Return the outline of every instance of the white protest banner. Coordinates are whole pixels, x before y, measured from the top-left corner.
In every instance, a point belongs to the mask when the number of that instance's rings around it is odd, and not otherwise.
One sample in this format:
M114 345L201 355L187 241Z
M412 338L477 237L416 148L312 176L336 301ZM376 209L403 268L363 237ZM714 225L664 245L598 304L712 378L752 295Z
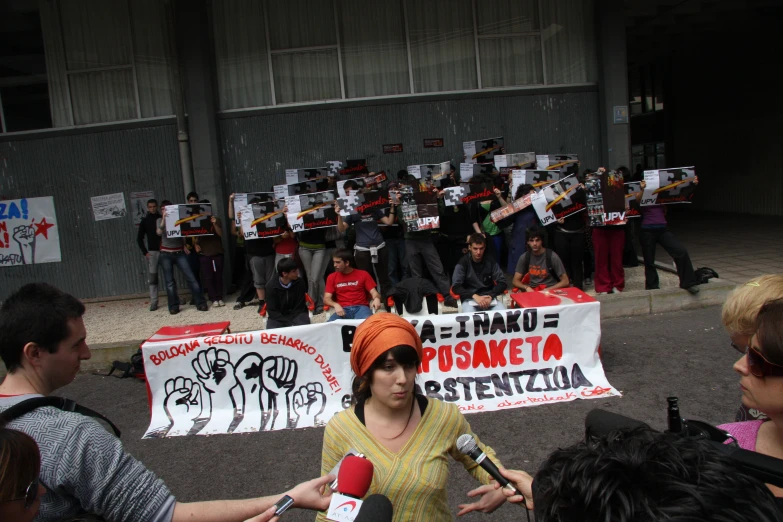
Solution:
M580 163L577 154L551 154L547 155L536 155L537 170L555 170L560 172L563 177L573 174L578 174Z
M206 235L213 235L210 231L211 227L212 208L210 203L198 204L187 204L171 205L164 207L164 213L166 233L167 237L173 238Z
M543 226L545 226L557 220L585 210L586 206L586 196L575 175L571 175L544 187L532 197L532 203Z
M52 197L40 197L0 201L0 266L11 266L37 264L61 261L61 256L58 226Z
M285 184L281 185L273 185L273 191L275 199L281 200L290 195L288 189L288 185Z
M687 167L645 171L644 178L646 184L640 206L646 206L658 204L690 203L693 197L695 186L695 167Z
M285 203L288 208L287 220L293 232L298 232L318 228L323 228L337 225L337 214L334 209L335 197L333 191L324 191L310 194L286 197Z
M504 147L504 137L495 137L473 141L463 142L463 149L465 156L465 162L470 163L493 163L495 155L501 154Z
M241 227L240 215L245 209L250 210L249 205L253 203L259 203L273 201L276 199L274 192L255 192L251 193L234 193L234 207L235 223L237 227Z
M90 197L95 221L114 219L124 217L126 214L125 202L123 193L115 193L106 195Z
M144 437L251 432L324 425L334 414L350 406L352 374L349 361L350 349L358 320L345 320L304 326L144 344L142 348L152 398L150 426ZM620 395L606 380L598 353L600 338L599 303L565 304L555 306L464 314L435 315L411 319L424 345L419 377L420 391L432 398L457 404L462 412L487 411Z
M147 201L154 198L154 191L144 191L140 192L130 192L131 208L134 226L139 226L144 217L147 215Z
M548 207L548 199L544 189L531 195L531 203L540 221L542 226L546 226L556 221L554 214Z
M252 203L240 210L238 216L241 222L241 228L244 239L249 240L266 238L279 236L285 233L288 229L288 225L285 214L283 211L284 204L284 200L277 200Z
M534 169L536 166L536 156L535 152L529 152L527 153L519 153L496 155L494 158L494 165L499 171L501 175L506 175L514 169Z
M519 170L515 169L511 171L510 194L516 195L516 191L520 185L530 184L537 190L546 185L561 179L560 171L549 170Z

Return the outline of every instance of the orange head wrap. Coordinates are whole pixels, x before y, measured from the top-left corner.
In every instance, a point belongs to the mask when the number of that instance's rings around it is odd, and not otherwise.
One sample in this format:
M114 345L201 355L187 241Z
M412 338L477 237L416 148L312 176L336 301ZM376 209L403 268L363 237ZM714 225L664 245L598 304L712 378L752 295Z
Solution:
M421 339L413 326L406 320L394 314L388 313L376 313L359 325L355 332L350 357L351 368L356 375L360 377L364 376L377 358L390 349L402 345L407 345L415 349L421 362L423 349Z

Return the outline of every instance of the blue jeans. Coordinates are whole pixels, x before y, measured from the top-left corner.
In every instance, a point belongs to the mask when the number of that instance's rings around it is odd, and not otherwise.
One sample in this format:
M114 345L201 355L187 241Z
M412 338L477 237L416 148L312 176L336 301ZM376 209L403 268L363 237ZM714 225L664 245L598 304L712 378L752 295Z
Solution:
M186 280L198 307L206 303L202 290L190 267L186 254L183 252L170 253L166 252L161 252L159 262L163 271L168 302L168 306L169 310L178 308L179 304L179 299L177 295L173 271L174 263L177 266L186 279Z
M345 313L345 317L340 317L335 313L331 315L327 322L334 321L338 319L365 319L371 317L372 313L371 309L367 306L363 305L355 305L353 306L348 306L342 307Z
M481 309L467 302L473 300L467 300L462 302L462 313L482 312L484 311L505 310L506 308L499 297L497 300L497 304L486 309Z

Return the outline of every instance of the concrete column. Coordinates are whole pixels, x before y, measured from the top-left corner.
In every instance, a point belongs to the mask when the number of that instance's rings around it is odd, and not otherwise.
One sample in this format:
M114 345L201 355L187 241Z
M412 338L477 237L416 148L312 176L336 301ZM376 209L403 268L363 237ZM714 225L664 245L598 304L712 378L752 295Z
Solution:
M625 14L623 0L601 0L596 3L596 26L598 39L599 88L601 119L601 157L604 168L612 169L624 164L633 171L631 163L630 123L614 123L614 107L621 106L628 107L628 83Z
M184 93L190 149L195 190L201 199L207 199L212 203L214 214L220 217L223 224L223 240L225 252L225 282L230 283L231 258L233 238L229 233L227 222L227 197L220 152L220 139L217 121L217 98L209 10L209 3L204 0L174 0L174 11L181 82Z

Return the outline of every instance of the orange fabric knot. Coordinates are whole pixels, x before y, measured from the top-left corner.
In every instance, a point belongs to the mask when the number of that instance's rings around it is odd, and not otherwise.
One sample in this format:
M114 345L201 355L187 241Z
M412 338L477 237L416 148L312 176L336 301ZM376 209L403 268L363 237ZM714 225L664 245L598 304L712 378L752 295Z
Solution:
M351 368L357 376L364 376L376 359L391 348L402 345L412 346L416 351L421 362L422 356L422 342L414 327L406 320L394 314L384 312L374 314L358 326L354 336L350 358Z

